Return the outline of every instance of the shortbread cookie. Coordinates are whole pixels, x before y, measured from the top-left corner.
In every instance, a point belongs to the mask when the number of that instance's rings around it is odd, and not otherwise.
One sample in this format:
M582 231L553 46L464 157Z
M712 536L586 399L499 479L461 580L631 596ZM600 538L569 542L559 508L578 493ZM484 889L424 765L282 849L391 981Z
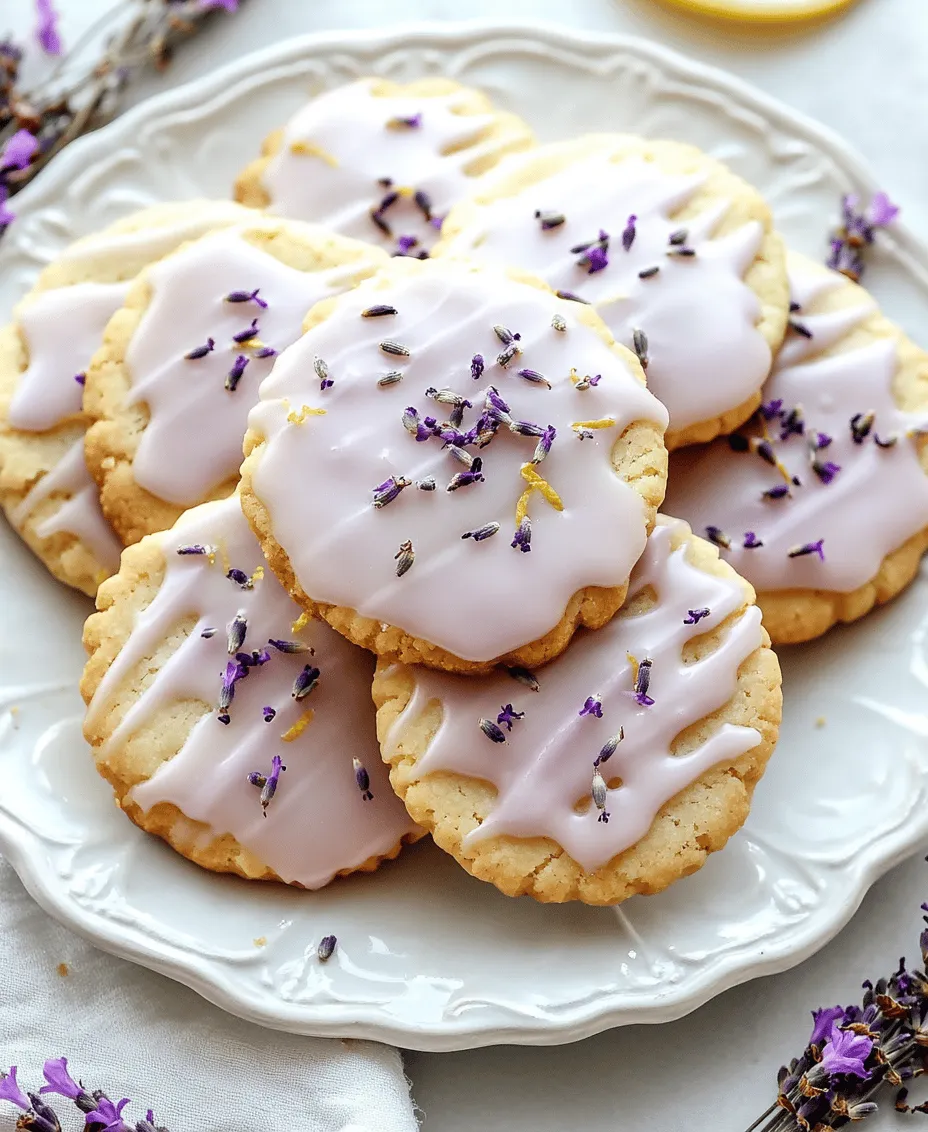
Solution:
M673 459L667 505L723 547L723 556L756 587L766 626L774 643L793 643L817 637L839 621L853 621L897 594L913 579L928 542L928 356L881 314L868 294L844 277L791 252L790 271L794 307L788 339L781 350L756 420L741 433L705 448L678 453Z
M422 257L436 241L441 222L450 207L469 192L475 177L494 166L504 154L532 146L534 137L526 124L515 115L495 110L486 95L443 78L421 79L405 85L372 77L320 94L265 140L262 156L247 166L236 182L236 199L285 217L322 223L340 233L377 243L395 254Z
M781 710L780 673L749 586L682 522L661 518L633 574L627 603L605 629L579 634L565 655L536 673L519 669L465 681L420 667L379 664L374 689L383 757L391 765L391 781L410 813L469 872L512 896L527 894L547 903L578 899L591 904L615 904L637 893L654 893L701 867L709 853L720 849L747 818L753 791L776 742Z
M540 663L562 652L577 625L601 626L618 610L663 494L666 458L662 440L666 411L645 388L641 369L588 308L559 299L540 282L470 265L402 259L351 293L311 311L305 336L279 359L248 424L242 503L274 570L305 609L377 654L463 672L486 671L499 661Z
M108 318L123 305L131 278L144 266L208 231L249 218L247 210L230 202L197 200L152 206L74 244L42 272L34 288L18 305L12 322L0 331L0 503L12 525L57 578L93 596L99 581L117 569L121 545L102 516L97 489L84 463L83 440L86 422L81 410L82 387L92 354L99 347Z
M141 274L108 329L88 373L83 407L95 421L86 437L86 464L98 484L104 513L126 545L171 525L188 506L229 495L235 488L248 412L278 352L299 338L303 317L318 300L344 291L388 260L384 252L300 222L265 219L248 212L249 222L191 243Z
M785 331L788 301L784 249L772 227L769 209L757 191L716 161L690 145L619 135L591 135L542 147L512 159L474 187L474 195L451 211L435 255L461 255L534 271L558 290L593 304L619 342L637 351L647 372L648 386L668 408L671 420L666 440L669 449L710 439L741 424L759 404L760 390Z
M421 835L391 791L377 747L371 689L373 659L321 623L306 620L264 565L259 548L235 496L188 511L173 529L149 537L125 553L119 574L100 587L97 613L86 622L85 641L90 657L81 687L89 706L85 727L100 772L113 786L118 803L133 821L203 867L255 879L273 879L308 888L321 888L337 875L374 869L381 859L397 856L402 842Z

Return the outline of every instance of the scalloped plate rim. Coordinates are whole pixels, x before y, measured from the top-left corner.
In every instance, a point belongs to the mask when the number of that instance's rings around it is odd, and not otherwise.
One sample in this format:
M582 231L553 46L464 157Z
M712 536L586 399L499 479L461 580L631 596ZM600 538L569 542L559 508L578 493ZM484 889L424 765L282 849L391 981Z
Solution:
M517 1026L478 1021L469 1014L447 1016L437 1027L394 1023L374 1004L294 1004L276 1000L271 1008L233 986L227 972L186 951L178 958L176 946L146 937L143 928L116 924L81 908L58 879L41 866L46 853L40 836L21 821L0 810L0 848L34 899L50 914L104 950L172 977L228 1012L267 1027L305 1035L369 1038L427 1051L458 1050L501 1043L551 1045L584 1038L617 1025L669 1021L686 1014L734 985L793 967L830 941L852 918L869 888L879 877L915 851L925 831L909 818L869 845L844 871L845 887L842 897L819 907L827 914L807 918L783 940L759 944L761 955L751 960L730 950L721 953L696 976L687 977L682 988L658 991L649 1005L629 1004L615 993L573 1009L561 1003L557 1019L522 1016ZM426 20L377 31L360 29L312 33L254 51L200 78L146 99L100 130L71 144L16 200L21 216L50 203L87 156L161 113L212 100L230 86L255 81L264 67L282 66L330 46L372 57L387 50L436 43L446 47L511 38L605 56L623 49L642 52L690 79L730 95L739 103L812 142L859 185L873 191L878 185L864 160L834 132L734 76L639 37L568 29L550 21L525 22L472 20L451 24ZM928 249L900 224L890 240L917 276L928 285Z

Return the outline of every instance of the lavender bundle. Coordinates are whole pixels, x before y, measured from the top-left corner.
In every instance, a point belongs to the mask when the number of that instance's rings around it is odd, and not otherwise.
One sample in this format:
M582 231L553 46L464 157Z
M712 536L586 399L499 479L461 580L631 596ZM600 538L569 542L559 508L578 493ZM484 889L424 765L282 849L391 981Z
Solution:
M65 53L52 0L35 0L35 43L44 53L60 60L47 79L31 91L20 86L20 68L26 49L7 38L0 38L0 235L16 216L8 203L67 143L110 120L118 110L124 90L136 74L151 65L162 71L169 63L177 45L197 31L205 19L218 9L236 12L239 0L127 0L92 27L70 52ZM79 66L77 62L88 42L116 17L120 27L107 39L102 55Z

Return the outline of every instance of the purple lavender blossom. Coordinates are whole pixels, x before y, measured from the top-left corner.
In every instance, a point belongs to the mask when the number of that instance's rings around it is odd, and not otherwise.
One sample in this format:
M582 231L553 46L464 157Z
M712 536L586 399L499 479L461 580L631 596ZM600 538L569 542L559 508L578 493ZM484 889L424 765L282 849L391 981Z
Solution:
M0 1070L0 1100L5 1100L26 1111L30 1109L31 1103L29 1099L20 1088L17 1081L17 1066L12 1066L7 1074Z
M37 23L35 33L37 41L44 52L49 55L61 56L63 48L58 26L59 15L54 8L51 0L36 0Z
M843 1019L845 1012L844 1007L837 1006L824 1008L812 1012L813 1022L813 1030L809 1040L809 1044L821 1045L830 1038L833 1025L839 1020Z
M507 731L512 732L513 722L523 719L526 713L516 711L511 703L501 706L501 710L497 717L497 724L506 727Z
M0 152L0 170L7 170L11 169L20 170L25 169L39 149L38 139L28 129L20 129L10 137Z
M842 1074L850 1074L865 1080L872 1075L863 1065L873 1048L873 1041L864 1035L856 1034L851 1031L840 1029L833 1024L829 1039L822 1050L821 1066L829 1075Z
M586 698L583 706L578 713L580 717L591 716L601 719L603 716L601 694L597 693Z

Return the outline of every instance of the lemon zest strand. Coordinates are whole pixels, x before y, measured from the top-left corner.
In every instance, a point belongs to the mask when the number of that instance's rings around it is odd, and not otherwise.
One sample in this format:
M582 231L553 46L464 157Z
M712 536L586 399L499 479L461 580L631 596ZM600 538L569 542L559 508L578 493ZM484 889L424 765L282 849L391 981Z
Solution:
M307 141L296 141L290 144L290 152L295 155L316 157L322 160L332 168L338 168L339 164L338 160L332 155L314 143Z
M314 709L307 709L293 725L285 732L281 736L282 741L287 742L292 742L300 736L312 720L314 716Z
M310 622L310 615L304 611L299 616L291 625L291 631L293 634L297 634Z
M308 416L318 416L325 415L328 410L303 405L299 413L295 411L290 412L287 417L287 421L292 424L298 425L302 425Z
M614 418L599 418L601 419L593 420L572 422L571 428L578 429L584 428L589 429L603 429L615 426L617 422Z
M531 464L523 464L520 470L522 477L528 482L531 490L538 491L553 508L558 511L563 511L563 504L557 492L546 480L537 473Z

